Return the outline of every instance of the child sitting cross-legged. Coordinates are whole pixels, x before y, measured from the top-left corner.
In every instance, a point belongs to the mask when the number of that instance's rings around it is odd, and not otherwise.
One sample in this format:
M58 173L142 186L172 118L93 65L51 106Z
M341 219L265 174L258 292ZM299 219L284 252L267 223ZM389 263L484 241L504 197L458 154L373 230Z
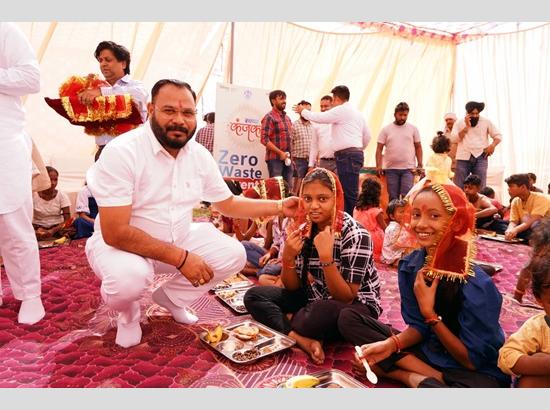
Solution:
M550 253L539 256L534 256L527 269L532 273L532 290L537 302L543 306L544 312L536 315L527 320L518 331L512 334L500 350L498 365L502 371L518 377L517 387L550 387Z
M33 193L33 226L35 230L38 241L39 240L55 237L60 237L67 234L75 232L69 224L70 220L70 201L67 195L63 192L56 189L58 181L59 174L57 170L50 166L46 166L51 183L50 189Z
M460 188L454 185L429 184L411 198L411 228L416 234L418 243L422 248L401 259L398 269L398 279L401 302L401 314L407 326L401 333L375 319L347 309L341 310L337 325L342 335L351 343L361 346L362 354L356 358L353 369L364 371L360 359L367 360L373 371L381 376L400 381L410 387L510 387L510 378L497 367L498 353L504 342L504 333L499 323L502 301L502 296L490 277L480 268L473 264L475 211Z
M337 176L324 168L315 168L306 175L302 182L300 195L301 201L294 222L286 239L282 257L282 268L281 279L284 287L270 286L251 287L244 296L244 304L254 319L294 339L316 365L323 364L325 357L322 342L342 338L336 326L341 309L350 309L369 317L377 318L381 312L380 299L380 281L372 258L372 243L368 231L344 211L344 194Z

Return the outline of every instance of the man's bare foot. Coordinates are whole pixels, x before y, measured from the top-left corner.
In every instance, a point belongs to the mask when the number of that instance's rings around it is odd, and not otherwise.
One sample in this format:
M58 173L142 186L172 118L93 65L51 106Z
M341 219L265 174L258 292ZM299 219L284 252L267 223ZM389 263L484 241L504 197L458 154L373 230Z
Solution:
M314 363L319 365L325 362L325 355L320 341L303 336L293 331L291 331L288 336L296 340L298 346L308 354L309 354L311 358Z

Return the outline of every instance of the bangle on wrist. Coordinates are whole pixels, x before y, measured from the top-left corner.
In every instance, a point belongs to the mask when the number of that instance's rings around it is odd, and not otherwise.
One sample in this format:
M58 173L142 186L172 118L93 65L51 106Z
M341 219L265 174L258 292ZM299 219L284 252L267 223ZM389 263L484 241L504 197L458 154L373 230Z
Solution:
M396 346L396 350L395 353L400 353L401 351L401 344L397 336L393 334L390 336L393 341L394 342Z
M177 265L177 270L180 270L184 265L187 259L189 252L188 250L185 250L185 255L182 262L181 262L178 267Z
M334 264L335 262L333 258L332 260L328 262L324 262L320 261L320 266L323 268L328 267Z
M516 293L521 294L519 295L523 295L525 294L525 290L520 290L520 289L516 287L514 291Z
M294 265L283 265L283 268L291 269L295 269L297 267Z
M430 318L425 319L424 323L430 326L434 326L443 320L441 316L435 316Z
M279 215L283 215L283 200L281 199L276 201L277 210L277 214Z

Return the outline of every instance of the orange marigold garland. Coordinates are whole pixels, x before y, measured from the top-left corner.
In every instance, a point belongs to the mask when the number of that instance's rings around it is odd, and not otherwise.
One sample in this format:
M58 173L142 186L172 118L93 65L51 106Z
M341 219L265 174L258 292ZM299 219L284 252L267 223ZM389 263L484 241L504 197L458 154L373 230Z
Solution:
M91 105L81 104L77 94L87 89L94 89L110 85L106 82L93 73L87 76L72 76L59 87L59 99L45 98L46 103L59 114L75 125L84 126L86 134L95 136L108 135L116 136L135 128L143 123L140 113L130 94L100 96L95 98Z

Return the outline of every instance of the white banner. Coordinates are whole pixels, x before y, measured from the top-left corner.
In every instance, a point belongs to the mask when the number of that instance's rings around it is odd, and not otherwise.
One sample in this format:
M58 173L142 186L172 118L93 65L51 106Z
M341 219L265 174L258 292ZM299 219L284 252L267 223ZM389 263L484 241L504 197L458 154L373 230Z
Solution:
M269 178L265 159L265 146L261 144L261 118L272 109L269 100L269 91L261 89L218 83L216 91L216 110L214 148L214 157L224 178L240 180L243 189L252 186L253 182L259 179Z

